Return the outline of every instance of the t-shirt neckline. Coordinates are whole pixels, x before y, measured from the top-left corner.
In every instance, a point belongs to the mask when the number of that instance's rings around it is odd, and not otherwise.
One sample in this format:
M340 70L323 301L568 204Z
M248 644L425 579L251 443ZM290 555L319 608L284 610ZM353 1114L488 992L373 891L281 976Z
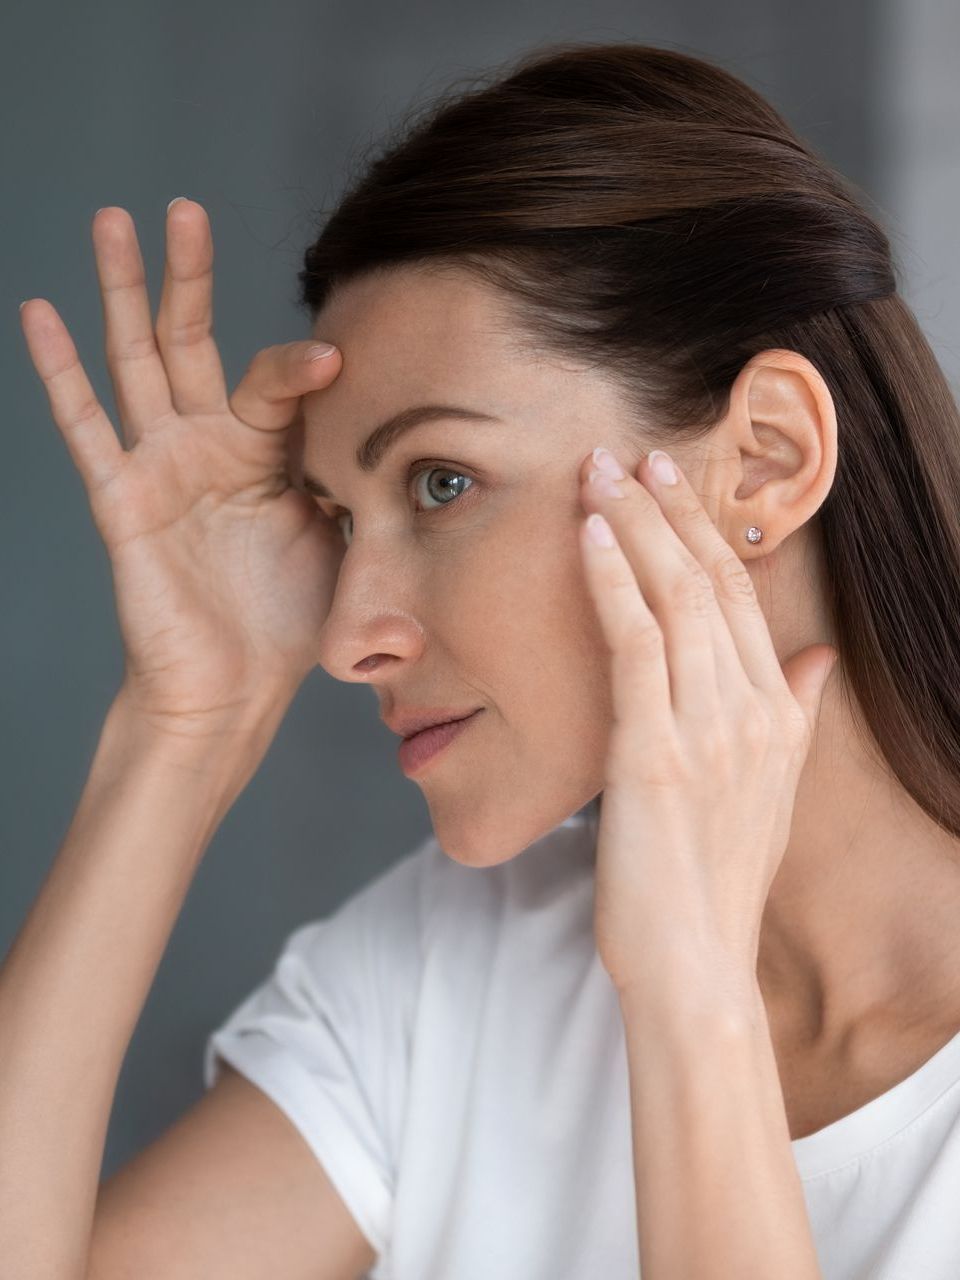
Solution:
M791 1141L800 1178L805 1181L822 1175L863 1156L914 1122L946 1092L960 1083L960 1030L909 1076L849 1114L813 1133Z
M956 1034L908 1077L847 1115L808 1135L791 1141L799 1176L805 1181L816 1178L863 1157L917 1120L949 1090L960 1085L960 1029ZM586 827L592 815L589 804L564 821L561 826Z

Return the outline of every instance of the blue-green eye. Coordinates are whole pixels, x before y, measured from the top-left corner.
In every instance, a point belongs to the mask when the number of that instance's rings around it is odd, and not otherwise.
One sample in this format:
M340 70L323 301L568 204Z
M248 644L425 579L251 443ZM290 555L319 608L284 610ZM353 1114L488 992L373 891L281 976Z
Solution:
M450 477L454 477L456 481L466 481L468 486L473 484L472 480L461 473L445 468L432 466L423 468L411 475L411 482L418 482L422 476L444 475ZM441 500L439 506L448 506L466 490L462 487L455 488L448 483L435 486L435 492L432 496L445 493L449 501ZM425 510L435 510L435 508L426 506ZM430 485L428 484L426 492L430 494Z
M424 466L414 463L409 470L405 485L409 489L413 489L422 476L441 475L454 478L459 482L466 482L466 487L462 483L457 487L446 483L427 487L427 493L439 502L437 507L426 506L421 509L426 513L452 505L474 482L471 477L452 469L434 465ZM340 521L352 518L349 512L341 512L333 517L335 523L343 530ZM446 500L437 498L437 493L446 495ZM350 539L344 534L344 541L349 545Z

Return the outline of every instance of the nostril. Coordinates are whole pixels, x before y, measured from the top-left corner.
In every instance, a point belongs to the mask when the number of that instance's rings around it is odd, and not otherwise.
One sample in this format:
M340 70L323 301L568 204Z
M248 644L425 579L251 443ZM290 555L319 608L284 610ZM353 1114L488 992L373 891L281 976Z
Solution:
M383 655L378 654L374 654L362 660L355 665L357 670L364 671L375 669L381 663Z

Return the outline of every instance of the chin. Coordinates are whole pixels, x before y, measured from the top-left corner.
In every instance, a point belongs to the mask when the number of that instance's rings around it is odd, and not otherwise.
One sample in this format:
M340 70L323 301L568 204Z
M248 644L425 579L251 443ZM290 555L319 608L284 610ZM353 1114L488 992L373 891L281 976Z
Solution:
M501 804L493 811L483 816L472 806L430 806L433 831L441 850L451 859L463 865L478 868L495 866L513 859L589 803L591 814L599 814L599 795L592 791L585 797L558 804L549 810L519 803L514 808Z

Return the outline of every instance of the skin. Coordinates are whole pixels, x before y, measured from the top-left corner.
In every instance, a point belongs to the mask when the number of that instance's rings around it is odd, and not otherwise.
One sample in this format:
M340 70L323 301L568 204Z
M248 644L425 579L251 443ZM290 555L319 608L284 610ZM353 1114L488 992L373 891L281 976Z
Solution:
M631 474L654 446L670 450L721 533L748 566L780 661L809 644L834 641L824 602L824 569L816 516L837 470L837 420L830 392L814 366L794 351L765 351L747 363L733 386L728 414L705 439L679 447L634 420L612 378L595 368L532 351L496 291L456 271L403 267L351 282L332 297L312 332L343 352L343 370L330 386L304 397L303 469L321 475L337 502L316 499L328 516L340 513L350 544L318 646L318 663L336 679L371 685L384 716L414 705L487 708L453 745L413 779L424 791L436 836L447 855L468 866L486 867L510 860L601 791L612 715L608 655L584 574L577 529L586 515L579 493L583 462L597 443L607 445ZM794 1127L803 1131L824 1117L825 1091L806 1097L801 1081L812 1062L821 1081L845 1081L846 1111L897 1083L960 1029L960 842L938 828L885 770L856 728L835 672L827 681L816 733L798 787L789 843L764 910L757 969ZM359 471L353 452L377 422L400 409L429 401L463 405L496 415L507 425L435 421L404 436L372 475ZM404 484L408 465L417 458L446 470ZM743 532L754 523L764 531L760 545L748 544Z

